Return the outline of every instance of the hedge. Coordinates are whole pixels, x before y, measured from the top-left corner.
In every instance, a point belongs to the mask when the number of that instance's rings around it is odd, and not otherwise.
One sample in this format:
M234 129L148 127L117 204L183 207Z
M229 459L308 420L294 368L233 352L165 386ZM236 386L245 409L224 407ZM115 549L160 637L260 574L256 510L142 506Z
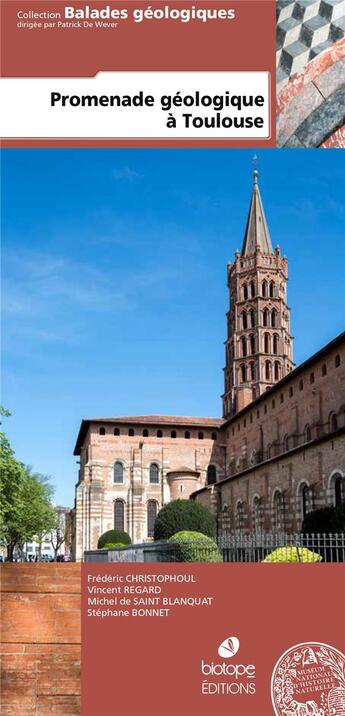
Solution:
M118 529L114 529L106 532L101 535L98 540L98 549L104 548L110 544L118 545L120 542L122 546L131 544L131 539L127 532Z
M169 539L169 543L173 543L176 547L175 556L175 561L188 562L223 562L222 557L215 542L209 537L196 531L180 531L174 535Z
M216 532L216 524L215 519L210 510L196 502L192 500L174 500L163 507L159 512L155 520L154 535L154 540L167 540L178 532L185 531L192 531L204 534L214 539Z
M299 563L297 562L306 563L319 562L323 559L319 554L315 553L304 547L284 546L276 549L263 560L264 563Z
M345 532L345 501L336 507L332 506L321 508L308 513L304 519L302 527L302 533L306 534L327 533L340 533Z

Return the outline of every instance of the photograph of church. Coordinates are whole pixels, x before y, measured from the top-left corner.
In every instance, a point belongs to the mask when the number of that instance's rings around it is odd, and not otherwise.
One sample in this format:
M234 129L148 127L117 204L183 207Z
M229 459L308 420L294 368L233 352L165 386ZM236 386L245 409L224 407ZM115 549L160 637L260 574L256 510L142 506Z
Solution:
M338 335L299 365L294 364L287 289L288 259L279 245L273 246L259 188L259 173L255 166L251 199L242 247L227 266L229 297L222 406L222 416L217 418L161 415L137 415L84 418L81 423L74 450L79 462L75 507L75 558L81 561L85 550L95 549L100 535L113 527L126 530L136 543L152 539L156 515L162 506L171 500L191 498L210 508L217 518L218 534L249 534L255 532L293 533L299 531L306 513L323 506L339 504L345 496L345 334Z

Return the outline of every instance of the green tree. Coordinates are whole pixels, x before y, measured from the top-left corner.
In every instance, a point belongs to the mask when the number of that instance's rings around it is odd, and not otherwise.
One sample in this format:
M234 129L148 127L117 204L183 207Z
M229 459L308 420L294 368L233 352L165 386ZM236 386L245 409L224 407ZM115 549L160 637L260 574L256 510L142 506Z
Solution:
M47 477L34 473L27 467L15 458L14 452L6 435L1 430L0 435L0 542L7 547L8 559L12 561L15 548L21 549L25 542L35 537L41 541L45 532L49 531L54 526L56 519L55 509L51 503L53 490ZM1 407L0 414L7 417L10 413Z
M192 500L174 500L163 507L159 512L156 518L154 528L154 540L164 540L168 539L178 532L183 531L192 531L202 533L214 539L216 532L216 524L214 516L209 509L198 503Z
M345 500L340 505L323 507L309 512L304 519L302 527L302 533L306 534L327 533L340 533L345 532Z

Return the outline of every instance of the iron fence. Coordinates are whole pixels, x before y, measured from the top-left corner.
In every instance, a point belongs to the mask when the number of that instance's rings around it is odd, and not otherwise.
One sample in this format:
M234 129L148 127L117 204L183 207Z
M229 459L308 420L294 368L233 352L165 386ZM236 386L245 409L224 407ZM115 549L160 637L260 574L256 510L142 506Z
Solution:
M261 562L278 549L275 560L272 555L272 561L282 561L307 562L319 562L336 563L345 561L345 533L292 534L280 533L254 533L252 534L219 534L218 539L218 546L222 554L224 562L232 563L247 562Z
M214 562L237 563L259 563L265 560L274 562L327 563L336 563L345 562L345 533L335 534L297 534L275 533L227 534L223 533L218 536L217 545L205 545L196 540L190 540L181 543L177 543L165 541L145 543L118 548L113 548L90 551L85 552L84 559L88 562Z

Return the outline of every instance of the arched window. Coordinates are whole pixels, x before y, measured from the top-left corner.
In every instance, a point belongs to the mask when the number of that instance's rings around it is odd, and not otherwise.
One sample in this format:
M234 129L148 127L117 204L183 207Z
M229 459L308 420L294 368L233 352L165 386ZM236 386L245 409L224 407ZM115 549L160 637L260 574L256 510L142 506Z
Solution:
M286 433L283 439L283 450L284 452L288 451L289 447L289 437Z
M247 345L246 338L247 337L243 336L241 338L241 344L242 356L245 357L247 356Z
M337 430L338 428L338 424L337 415L334 413L332 413L330 417L330 431L333 432Z
M336 507L340 506L345 498L345 492L344 487L345 481L343 477L339 474L337 474L336 476L335 474L334 485L334 495L335 505Z
M236 518L235 516L236 523L236 527L237 531L241 533L244 529L244 503L240 501L238 501L236 509Z
M243 296L244 300L247 300L248 298L248 289L247 284L244 284L243 287Z
M215 484L217 479L217 475L216 466L214 465L209 465L207 469L207 484L210 485Z
M269 312L267 308L265 308L263 312L263 326L266 327L268 326L269 316Z
M119 436L120 434L120 429L118 428L114 428L114 436Z
M106 432L104 427L100 427L99 430L99 435L103 436L107 433Z
M252 361L252 363L250 363L250 372L251 380L255 380L255 365Z
M279 380L280 376L280 366L279 362L276 361L274 364L274 378L275 380Z
M265 333L264 336L264 352L266 353L270 353L270 335L267 333Z
M128 432L128 436L134 436L134 430L133 428L129 428Z
M149 435L148 429L144 429L142 434L144 438L145 437L148 437Z
M149 473L149 480L151 484L158 484L159 482L159 468L158 464L154 463L151 463Z
M163 433L162 430L158 429L157 432L157 438L161 438L163 437Z
M117 484L122 484L123 482L124 474L124 470L122 462L116 461L114 465L113 471L113 475L114 483Z
M255 327L255 313L253 309L251 309L249 313L250 319L250 325L252 328Z
M190 433L189 431L185 431L184 437L186 438L184 439L190 439Z
M262 283L262 296L265 297L267 296L267 283L265 279Z
M277 313L276 309L273 309L271 313L271 325L273 328L277 327Z
M284 496L282 492L277 489L274 494L273 503L273 524L275 531L280 532L285 532L285 505Z
M125 505L124 501L120 499L116 499L114 503L114 528L120 530L124 530L124 517Z
M306 425L304 433L305 441L307 442L311 441L311 429L309 425Z
M322 364L321 372L322 376L325 376L327 373L327 366L326 364Z
M255 285L253 281L252 281L250 285L250 289L251 297L254 298L255 296Z
M203 438L204 440L204 434L203 432L199 432L198 435L198 439L202 440Z
M278 334L274 334L273 337L273 352L276 356L278 354L279 338Z
M147 536L151 539L154 535L154 527L157 514L158 510L158 506L156 500L149 500L147 504Z
M302 520L305 520L304 519L310 510L309 501L309 487L305 484L301 486L301 510Z
M269 381L270 379L271 381L271 365L270 361L266 361L265 364L265 379Z
M217 440L217 434L216 432L212 432L211 435L211 439L213 440Z
M172 430L171 433L171 438L176 438L177 436L176 430Z
M275 294L275 285L273 281L270 282L269 290L269 294L271 298L273 298Z
M242 327L244 330L247 329L248 324L247 319L247 313L244 311L242 314Z
M341 360L340 356L338 353L335 357L335 366L336 368L340 366Z
M254 334L251 334L250 337L250 351L251 355L254 355L255 353L255 338Z
M230 532L230 515L229 508L227 504L225 504L222 509L221 519L221 523L222 531L225 532Z
M247 382L246 381L246 366L245 364L241 364L240 369L240 377L241 383Z
M256 533L262 531L263 525L263 511L262 500L259 496L255 496L253 502L253 528Z

